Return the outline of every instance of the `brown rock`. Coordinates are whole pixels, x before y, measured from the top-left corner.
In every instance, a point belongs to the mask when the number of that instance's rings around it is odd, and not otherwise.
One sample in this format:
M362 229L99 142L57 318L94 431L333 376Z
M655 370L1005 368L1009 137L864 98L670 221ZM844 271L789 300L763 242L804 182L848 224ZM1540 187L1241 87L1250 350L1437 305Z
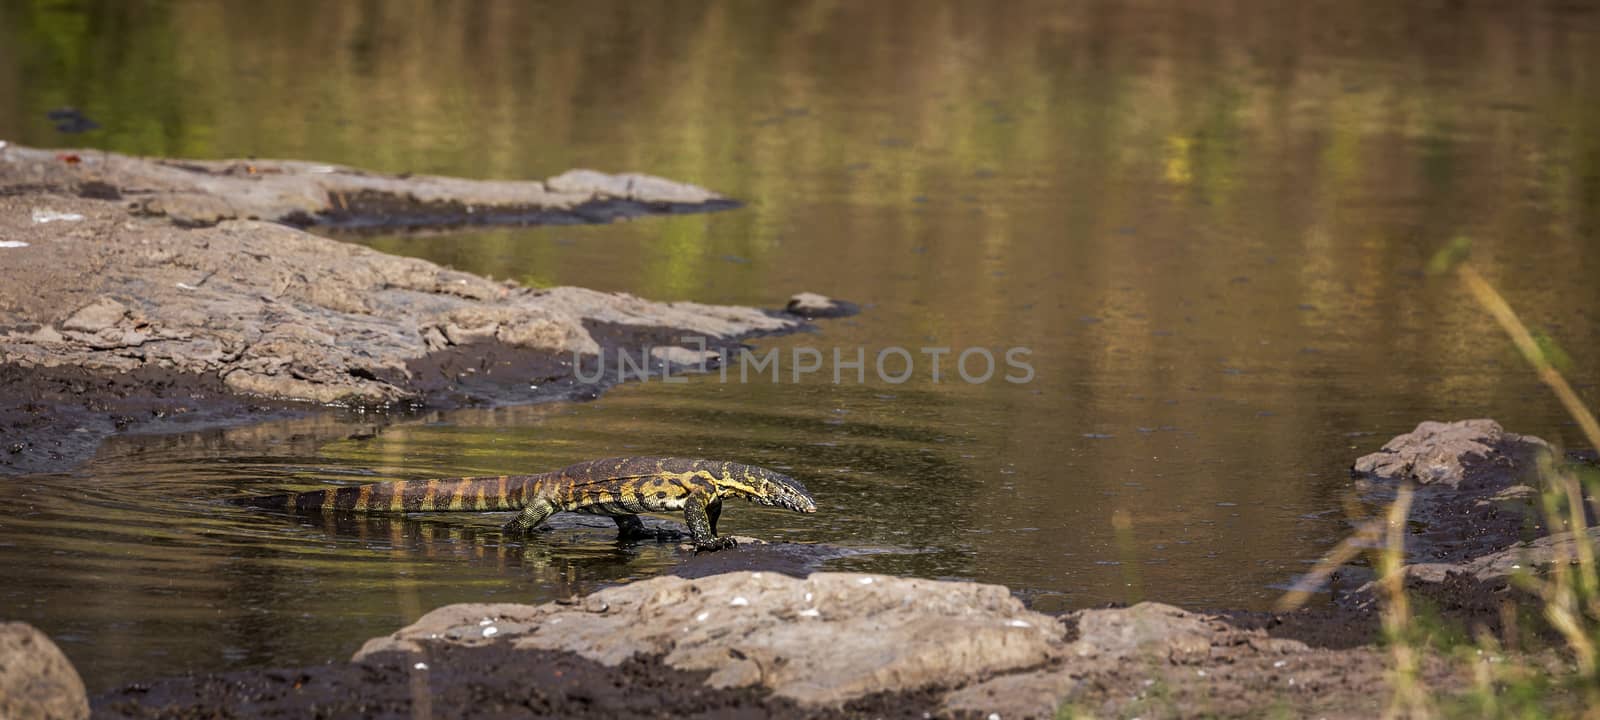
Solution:
M34 627L22 622L0 623L0 717L6 720L61 719L76 719L89 717L89 705L82 680L67 658L49 638Z
M628 199L642 202L684 204L701 204L723 199L718 195L698 186L679 183L652 176L640 174L611 175L590 170L578 169L569 171L545 181L545 186L552 191L560 193Z
M842 317L852 315L859 311L858 307L852 303L834 299L816 293L802 292L792 296L785 307L786 312L810 319L831 318Z
M1125 609L1080 611L1076 616L1080 638L1072 644L1071 652L1080 657L1118 660L1155 657L1178 663L1191 660L1204 659L1209 652L1212 639L1224 625L1213 618L1159 603L1144 602Z
M207 227L215 225L222 221L238 217L237 210L225 199L210 194L193 192L165 192L146 199L140 203L140 211L150 215L165 216L174 224L184 227Z
M73 313L61 326L65 330L92 333L98 333L121 322L128 313L127 307L111 298L102 296Z
M671 668L711 672L707 682L718 687L758 685L807 704L835 704L872 693L948 685L1047 662L1062 646L1063 628L1053 618L1029 611L1001 586L839 573L817 573L803 580L773 573L737 572L690 580L663 577L599 591L579 605L505 606L471 605L443 607L391 636L367 642L355 659L391 650L415 650L424 642L476 644L509 640L518 647L570 651L611 666L640 655L660 655Z
M272 399L379 405L420 398L407 364L448 347L491 342L545 353L568 363L574 354L594 355L601 347L584 325L589 321L643 329L669 328L717 342L756 332L778 332L798 327L796 320L772 317L756 309L647 301L629 295L564 288L535 292L408 258L400 258L271 223L228 220L214 227L180 230L154 219L128 219L120 205L63 197L63 208L84 214L92 224L125 223L117 243L65 234L60 223L32 226L25 213L6 212L22 201L0 195L0 232L53 233L48 254L19 256L0 270L0 305L17 309L0 327L40 325L58 321L62 308L77 308L60 326L63 333L0 333L0 363L102 367L128 371L150 366L220 376L233 391ZM141 240L162 253L159 263L122 249ZM138 311L112 298L139 297Z
M1447 423L1424 421L1412 432L1392 438L1381 450L1358 459L1352 468L1355 473L1390 481L1410 480L1421 485L1441 484L1454 488L1473 485L1474 476L1518 466L1525 472L1534 470L1538 458L1551 452L1548 444L1536 437L1506 433L1498 423L1489 419L1471 419Z

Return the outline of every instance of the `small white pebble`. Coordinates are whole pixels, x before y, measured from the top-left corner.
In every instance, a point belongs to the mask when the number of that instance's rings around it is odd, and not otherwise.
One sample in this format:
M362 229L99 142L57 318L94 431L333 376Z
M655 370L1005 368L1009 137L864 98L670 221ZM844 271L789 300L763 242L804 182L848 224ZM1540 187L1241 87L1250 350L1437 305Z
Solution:
M997 713L991 713L987 716L987 720L1001 720L1001 716Z
M186 290L195 290L198 288L183 282L178 282L174 285L179 289Z
M1286 660L1280 660L1273 663L1273 668L1283 668L1288 664Z
M756 579L758 580L762 578L762 572L754 572L750 575L752 579Z
M1155 679L1146 679L1142 681L1142 685L1146 687L1151 686L1155 684Z
M870 577L864 577L857 580L860 585L866 585L870 584L874 582L874 578Z
M735 606L745 606L749 605L749 600L742 596L736 596L730 601L730 605Z
M319 166L314 166L307 169L307 173L324 174L334 173L336 170L333 166L321 165Z
M482 633L482 637L490 637L498 633L498 628L491 626L483 628Z
M1032 625L1026 621L1018 619L1008 620L1006 624L1011 627L1025 628L1032 627Z
M706 621L709 617L709 611L703 611L695 616L696 622L702 622Z
M489 618L485 618L480 621L479 626L487 626L492 624L493 620Z
M22 241L4 240L6 241L0 241L0 248L24 248L29 246L29 243Z
M807 592L805 595L805 601L810 603L813 599L813 593Z
M414 669L419 670L428 670L428 665L422 662L414 663Z
M809 608L798 612L799 616L804 617L818 617L820 614L819 610L815 608Z
M1208 675L1207 671L1201 669L1196 671L1199 677L1207 677Z
M42 224L59 221L70 222L74 222L84 220L84 215L76 213L70 213L48 210L34 209L31 215L33 222L37 224Z

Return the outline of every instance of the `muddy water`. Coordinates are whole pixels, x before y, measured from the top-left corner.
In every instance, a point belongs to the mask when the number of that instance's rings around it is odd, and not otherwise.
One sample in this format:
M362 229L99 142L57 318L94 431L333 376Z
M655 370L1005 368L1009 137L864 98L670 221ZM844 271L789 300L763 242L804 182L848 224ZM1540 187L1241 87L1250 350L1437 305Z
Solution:
M1258 608L1343 533L1349 462L1420 420L1492 415L1514 429L1577 445L1578 434L1456 285L1422 274L1428 256L1458 234L1476 237L1476 262L1529 320L1569 352L1581 394L1597 401L1596 269L1600 269L1600 12L1594 3L1362 3L1323 8L1267 3L960 4L916 3L379 3L0 4L0 137L26 143L206 157L277 156L482 177L542 177L573 166L643 171L699 183L748 201L741 210L601 226L516 229L351 240L533 285L573 284L658 298L775 306L802 288L863 302L864 314L757 346L782 352L781 381L709 377L625 386L592 403L384 418L328 416L180 436L119 438L79 472L8 480L0 508L0 618L28 620L53 634L96 687L177 671L325 661L446 601L541 601L668 570L682 559L667 546L617 546L602 520L564 518L534 542L508 543L494 530L502 518L455 517L324 527L237 511L217 501L247 491L368 480L541 470L596 456L651 453L727 457L785 469L810 484L822 508L814 517L732 506L722 522L732 532L868 550L827 566L1006 583L1044 611L1145 597L1194 606ZM946 363L936 384L923 348L1029 349L1032 381L967 383ZM878 379L869 359L894 346L914 356L914 376L900 384ZM104 128L84 136L57 134L44 111L75 104ZM833 349L869 358L865 383L830 371ZM793 378L795 349L819 349L825 370Z

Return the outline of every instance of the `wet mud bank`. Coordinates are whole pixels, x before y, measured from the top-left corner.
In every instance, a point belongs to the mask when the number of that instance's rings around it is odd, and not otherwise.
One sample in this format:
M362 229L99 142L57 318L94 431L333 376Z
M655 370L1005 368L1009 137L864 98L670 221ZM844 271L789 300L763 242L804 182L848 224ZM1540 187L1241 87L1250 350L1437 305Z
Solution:
M802 314L682 302L658 303L627 295L564 287L537 290L313 235L291 225L520 221L562 217L604 222L630 213L720 209L732 202L705 189L646 176L574 171L540 182L476 181L423 176L387 176L332 166L287 161L177 162L94 152L62 152L0 145L0 399L0 473L65 470L88 456L107 433L148 428L184 429L317 405L362 408L444 407L591 397L621 378L613 371L594 384L577 380L584 363L628 351L654 373L697 366L707 356L758 335L796 331L807 323Z
M1377 609L1369 588L1335 592L1334 602L1284 613L1193 611L1156 603L1048 615L1032 611L1003 586L814 570L829 548L773 544L685 559L684 571L543 605L467 604L442 607L390 635L371 639L348 662L310 668L174 678L116 689L92 701L97 717L184 717L226 710L244 717L274 717L320 709L384 716L410 716L423 707L448 716L657 717L710 714L743 717L1059 717L1063 716L1252 717L1264 714L1359 718L1382 715L1392 658L1379 641ZM1355 464L1353 487L1378 499L1398 481L1421 485L1406 585L1426 614L1465 633L1488 631L1513 650L1503 659L1549 674L1570 673L1573 660L1534 627L1503 628L1504 603L1518 599L1507 583L1514 568L1545 568L1574 537L1548 533L1531 518L1539 465L1560 461L1542 440L1505 432L1490 420L1424 424ZM1473 666L1440 652L1423 652L1419 680L1441 699L1473 688ZM1579 699L1551 692L1546 710L1560 716Z

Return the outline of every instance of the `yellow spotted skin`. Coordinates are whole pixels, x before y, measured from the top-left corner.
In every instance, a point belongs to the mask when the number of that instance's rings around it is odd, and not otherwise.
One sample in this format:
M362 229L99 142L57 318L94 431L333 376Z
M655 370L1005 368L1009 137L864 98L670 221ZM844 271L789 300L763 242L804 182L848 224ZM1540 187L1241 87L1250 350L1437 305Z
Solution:
M244 505L302 513L365 513L522 511L504 527L508 533L523 534L557 512L576 512L614 517L623 538L663 535L647 531L638 515L645 512L683 512L697 550L715 550L733 546L733 539L717 537L717 524L724 498L739 498L808 514L817 510L813 499L800 482L765 468L732 462L662 457L626 457L588 461L543 474L401 481L334 488L326 490L242 499Z

